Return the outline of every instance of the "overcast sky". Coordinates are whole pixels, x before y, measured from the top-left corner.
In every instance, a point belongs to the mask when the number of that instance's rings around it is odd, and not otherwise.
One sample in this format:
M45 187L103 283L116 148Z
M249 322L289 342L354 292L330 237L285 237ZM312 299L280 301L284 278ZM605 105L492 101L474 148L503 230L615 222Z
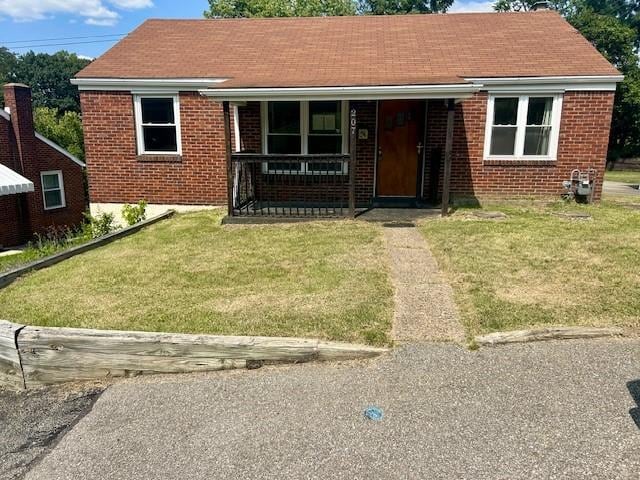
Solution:
M30 50L48 52L64 49L89 57L97 57L114 44L121 35L130 31L147 18L200 18L209 3L205 0L0 0L0 45L19 53ZM456 0L450 12L490 11L493 1L463 0Z

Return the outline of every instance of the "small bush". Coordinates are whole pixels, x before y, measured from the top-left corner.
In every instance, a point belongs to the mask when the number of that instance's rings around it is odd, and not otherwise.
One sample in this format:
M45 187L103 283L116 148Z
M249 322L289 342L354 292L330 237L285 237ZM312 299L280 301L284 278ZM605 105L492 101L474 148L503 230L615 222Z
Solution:
M125 204L122 209L122 215L125 220L129 226L133 225L142 221L146 219L146 213L147 201L141 200L135 205Z
M83 236L86 238L99 238L112 232L116 229L115 222L115 218L113 213L104 212L94 216L87 212L85 214L86 222L83 228Z

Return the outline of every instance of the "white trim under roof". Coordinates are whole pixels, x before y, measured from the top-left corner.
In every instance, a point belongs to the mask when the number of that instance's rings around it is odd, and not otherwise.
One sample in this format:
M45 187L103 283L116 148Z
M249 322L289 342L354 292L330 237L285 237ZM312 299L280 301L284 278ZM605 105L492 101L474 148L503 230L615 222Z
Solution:
M86 164L62 147L47 138L36 132L35 133L35 137L65 156L71 160L75 163L84 168Z
M4 165L0 163L0 196L5 195L33 192L34 190L34 183Z
M469 83L433 85L361 86L339 87L300 87L210 88L229 80L228 78L73 78L70 82L77 86L80 91L127 91L135 94L174 93L181 91L198 91L205 96L231 101L261 101L277 99L284 100L318 100L327 99L338 100L351 99L372 100L402 98L470 98L476 91L485 90L498 92L539 93L574 91L615 91L616 85L624 79L624 75L584 75L580 76L499 77L471 77L463 79Z
M322 87L288 87L266 88L212 88L199 90L201 95L227 101L241 101L245 100L258 101L266 101L287 100L291 101L308 100L371 100L394 99L433 98L469 98L481 89L482 85L477 85L466 83L460 84L426 85L374 86Z
M130 79L122 78L72 78L71 83L77 86L79 91L129 91L140 94L151 93L174 93L180 91L196 91L229 80L225 78L159 78L155 79L147 78Z
M562 93L566 91L615 91L618 83L624 80L624 75L610 75L608 76L555 76L533 77L506 77L486 78L488 77L466 78L465 80L478 84L483 84L482 90L499 93Z

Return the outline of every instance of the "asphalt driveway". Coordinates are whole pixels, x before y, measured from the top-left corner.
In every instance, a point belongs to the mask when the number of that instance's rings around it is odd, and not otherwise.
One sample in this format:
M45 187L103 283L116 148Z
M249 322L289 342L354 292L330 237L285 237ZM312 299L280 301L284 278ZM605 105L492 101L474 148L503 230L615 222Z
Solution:
M409 478L501 479L530 478L638 478L640 467L640 343L639 339L548 342L468 351L451 344L408 345L381 359L339 365L313 364L201 375L131 379L115 384L102 395L91 410L25 478L30 479L123 479L342 478L346 479ZM384 408L384 418L379 422L364 419L362 412L370 404Z

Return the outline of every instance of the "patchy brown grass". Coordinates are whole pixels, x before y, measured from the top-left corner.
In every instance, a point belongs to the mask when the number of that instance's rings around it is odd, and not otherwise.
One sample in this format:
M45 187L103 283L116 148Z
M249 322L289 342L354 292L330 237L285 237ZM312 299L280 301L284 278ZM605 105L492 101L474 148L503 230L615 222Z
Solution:
M220 213L208 211L181 215L147 228L139 233L30 275L0 291L0 318L34 325L194 333L314 337L375 344L389 344L393 303L380 227L362 222L339 221L256 227L220 226Z
M604 202L599 205L585 206L558 204L550 206L492 206L487 209L504 211L510 217L505 221L470 219L469 210L460 209L449 219L425 221L421 227L442 267L453 286L469 336L487 332L550 325L622 326L636 329L640 327L640 212L612 203ZM561 211L578 211L591 213L592 220L568 220L552 214Z

